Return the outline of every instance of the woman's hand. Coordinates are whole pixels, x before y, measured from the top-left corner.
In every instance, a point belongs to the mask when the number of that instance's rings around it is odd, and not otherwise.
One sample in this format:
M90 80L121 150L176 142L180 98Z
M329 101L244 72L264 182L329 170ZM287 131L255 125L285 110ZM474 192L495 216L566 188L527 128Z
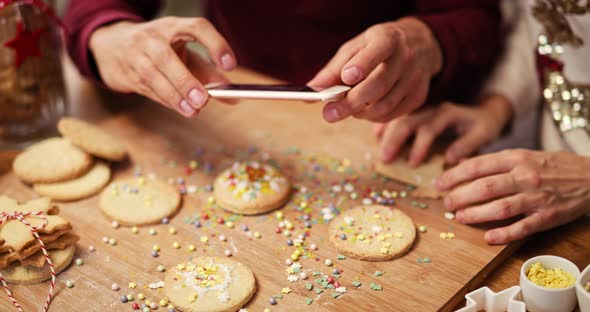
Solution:
M202 85L211 82L223 82L227 81L215 67L225 70L232 70L236 65L235 56L225 39L221 36L210 22L202 18L189 18L166 17L143 23L119 22L99 28L91 35L89 45L97 64L102 79L109 88L121 92L135 92L148 97L188 117L192 116L205 106L209 94ZM196 40L208 50L213 65L185 48L185 42Z
M410 166L417 166L426 158L433 143L445 130L452 129L457 133L458 137L445 151L445 157L448 164L455 164L460 160L474 153L481 147L496 138L510 118L512 108L508 102L494 96L488 97L475 107L461 106L448 102L407 115L397 118L386 124L377 125L375 129L376 134L381 140L381 158L384 163L391 162L413 136L413 142L408 159Z
M437 41L427 25L415 18L405 18L398 21L379 24L371 27L361 34L344 44L330 61L308 84L317 88L325 88L340 84L355 85L343 100L327 104L324 108L323 115L328 122L335 122L351 116L379 122L384 122L412 111L422 105L427 97L430 81L442 68L442 53Z
M549 229L568 222L590 212L590 158L566 152L547 152L523 150L506 150L498 153L484 155L467 160L445 172L437 181L438 188L442 191L452 190L444 199L445 207L451 211L456 211L456 219L460 222L469 224L506 219L521 215L526 217L507 226L488 231L484 236L489 244L501 244L520 239L537 232Z

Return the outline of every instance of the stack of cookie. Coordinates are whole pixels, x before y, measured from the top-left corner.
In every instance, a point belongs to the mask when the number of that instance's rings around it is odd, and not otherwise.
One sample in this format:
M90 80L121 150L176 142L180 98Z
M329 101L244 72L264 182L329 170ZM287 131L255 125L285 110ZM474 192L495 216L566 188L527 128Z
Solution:
M92 195L100 191L108 182L110 178L110 167L103 161L94 160L94 157L109 161L123 161L127 155L127 150L124 144L117 139L96 126L74 118L62 118L57 126L64 138L57 137L44 140L31 146L18 155L13 164L13 169L16 175L26 183L31 184L38 194L60 201L69 201L81 199Z
M29 284L38 283L51 278L51 272L46 263L46 258L41 249L41 245L36 239L31 231L23 222L13 219L6 219L0 227L0 272L8 283ZM75 252L75 244L80 238L73 233L71 223L58 215L59 209L51 203L50 198L41 198L32 200L23 204L19 204L13 199L6 196L0 196L0 213L8 213L19 212L24 214L34 212L42 215L30 215L25 218L32 226L38 228L37 232L44 243L55 268L56 273L60 272L70 264ZM42 226L47 220L45 227Z

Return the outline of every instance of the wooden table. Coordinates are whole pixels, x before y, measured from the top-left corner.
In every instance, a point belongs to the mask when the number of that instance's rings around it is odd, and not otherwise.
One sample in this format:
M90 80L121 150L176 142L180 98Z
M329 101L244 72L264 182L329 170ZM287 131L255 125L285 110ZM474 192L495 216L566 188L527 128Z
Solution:
M482 276L472 280L470 284L461 288L462 293L486 284L496 291L518 284L518 275L520 267L525 260L539 254L553 254L565 257L571 260L582 269L590 260L590 218L584 218L569 225L532 237L524 245L515 255L506 259L519 244L511 245L503 251L504 256L498 258L498 261L503 261L496 270L491 273L486 270L482 271ZM136 118L127 116L112 118L117 112L131 110L138 112L143 110L143 105L154 105L133 97L123 98L98 90L80 78L69 63L66 68L69 96L73 115L108 126L110 122L121 122L120 118ZM105 259L96 259L100 254L94 256L86 250L79 250L78 254L87 259L87 265L96 267L83 269L92 272L80 276L76 283L88 287L103 287L110 279L101 273L112 271L107 267L100 268ZM128 261L150 262L147 266L153 270L153 262L143 250L138 250L134 245L127 242L122 242L127 250L120 247L112 250L107 258L113 256ZM91 243L95 244L99 248L111 248L101 245L98 241L102 235L107 235L113 231L109 228L104 228L106 220L96 220L97 227L92 227L92 219L88 227L76 230L84 232L80 246L84 247ZM302 120L300 129L292 129L290 136L302 149L311 148L329 155L333 152L334 146L328 145L316 147L313 140L302 140L296 138L302 136L313 137L313 133L309 133L305 125L306 121ZM395 304L396 298L390 298L384 299L367 292L367 301L349 301L355 305L356 310L370 309L379 310L386 310L387 303ZM191 131L184 134L180 140L187 141L194 140L198 142L202 141L198 136L208 136L207 140L220 140L221 145L226 138L223 133L212 132L197 125L190 125ZM354 143L361 142L357 136L366 135L367 146L375 146L370 136L365 133L351 133L357 138L349 144L344 141L339 141L338 151L345 156L360 148ZM227 127L231 127L233 118L231 107L217 109L205 116L228 123ZM147 106L145 111L163 115L137 117L141 122L163 120L173 118L174 114L158 109L152 111L152 107ZM155 167L160 159L169 159L178 154L189 155L192 151L183 148L176 151L172 145L170 152L159 157L143 158L142 160L149 159ZM256 74L245 71L241 71L231 77L239 81L249 81L253 79L260 81L273 81ZM106 307L100 307L84 306L84 302L91 303L94 298L76 298L71 300L70 304L89 311L98 311ZM11 160L15 153L3 152L0 155L0 174L10 170ZM415 294L417 299L414 308L407 306L398 309L409 310L422 306L427 311L438 309L430 305L428 298L421 298L419 294ZM117 294L108 291L103 293L111 297L112 307L108 308L117 311L131 311L130 305L117 305L116 300L112 300ZM447 302L444 310L461 307L465 302L459 297L454 300ZM268 114L266 122L270 122L280 126L282 119L290 116ZM160 137L155 134L153 138L141 138L145 144L162 144ZM248 137L242 137L231 143L235 146L246 148ZM5 185L8 190L18 193L25 187L23 185ZM16 295L25 301L25 306L36 306L23 297L28 296L22 293L23 288L16 288L22 290ZM256 312L262 307L270 307L259 298L253 308ZM41 297L45 289L37 287L31 290L36 297ZM274 311L280 311L286 309L286 302L270 308ZM186 209L206 203L190 201L185 204ZM7 310L10 305L3 295L0 306ZM310 306L312 308L326 310L330 309L330 303L320 306ZM127 129L124 135L128 137L135 131L139 133L142 129ZM162 123L161 133L166 133L172 130L166 128L169 123ZM285 280L276 282L277 293L280 289L278 285L286 286ZM149 258L144 261L131 256L136 254ZM188 127L191 121L178 119L180 123ZM121 285L123 290L118 293L128 293L127 285ZM77 214L70 208L66 207L66 214ZM77 277L73 274L65 272L65 278ZM259 256L273 256L261 251ZM183 220L174 220L177 225L181 225ZM81 206L91 203L87 201L82 201ZM283 244L284 238L280 237L278 243ZM165 231L166 227L159 227L160 232ZM131 275L141 274L137 272L127 272ZM100 285L93 283L94 279L100 281ZM319 120L319 116L315 116L313 123ZM162 262L168 257L164 252ZM129 171L130 168L114 168ZM119 279L122 281L129 280L129 277ZM158 233L159 237L169 233ZM367 265L365 270L370 270L371 266ZM251 120L252 124L256 125L256 120ZM121 229L117 231L129 231L129 229ZM55 300L57 305L61 297ZM365 292L369 285L364 285ZM135 294L142 291L135 289ZM188 234L181 230L180 234ZM428 279L427 275L420 278ZM137 146L135 141L131 146ZM144 227L141 232L147 232ZM92 237L92 241L85 238ZM69 291L62 288L60 291ZM171 237L166 240L175 239ZM18 198L22 200L27 198ZM337 305L342 308L341 304Z

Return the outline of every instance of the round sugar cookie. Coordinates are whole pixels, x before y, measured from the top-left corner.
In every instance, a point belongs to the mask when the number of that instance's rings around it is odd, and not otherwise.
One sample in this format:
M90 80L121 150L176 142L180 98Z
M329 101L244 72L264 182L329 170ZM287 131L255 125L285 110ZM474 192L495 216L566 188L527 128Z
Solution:
M412 246L416 236L415 226L410 217L398 209L378 205L360 206L343 212L329 224L329 235L331 243L343 254L352 258L369 261L387 261L404 255Z
M13 163L13 169L16 175L24 181L31 184L40 183L50 183L68 180L78 177L89 170L93 162L92 156L81 150L66 139L57 137L47 139L32 145L19 154L15 159Z
M6 268L0 269L0 272L8 283L19 284L34 284L42 282L51 278L51 272L46 264L43 268L37 268L30 265L25 266L16 261L7 266ZM75 245L73 244L63 249L50 250L49 255L54 265L55 270L57 274L64 270L71 262L75 253Z
M37 184L33 185L34 191L40 195L49 197L54 200L61 201L70 201L82 199L93 195L102 189L109 181L111 172L108 166L103 162L96 162L92 168L88 172L77 178L61 182L45 184Z
M206 257L197 257L192 260L167 269L165 280L165 291L167 296L174 305L184 312L206 312L236 311L249 301L256 291L255 278L251 270L243 264L226 258Z
M179 207L181 199L178 191L174 186L158 180L146 179L141 177L137 178L125 178L114 181L100 193L99 207L105 215L123 225L143 225L159 223L162 218L171 216L176 212Z
M223 171L216 179L214 185L214 194L217 204L224 209L238 214L251 215L265 213L280 207L287 201L288 201L291 187L289 181L276 169L270 165L253 162L240 163L236 162L229 168Z
M58 125L58 129L60 133L71 141L76 145L87 152L98 157L113 161L120 161L126 158L127 154L127 150L123 142L100 128L92 124L75 118L67 117L60 118Z

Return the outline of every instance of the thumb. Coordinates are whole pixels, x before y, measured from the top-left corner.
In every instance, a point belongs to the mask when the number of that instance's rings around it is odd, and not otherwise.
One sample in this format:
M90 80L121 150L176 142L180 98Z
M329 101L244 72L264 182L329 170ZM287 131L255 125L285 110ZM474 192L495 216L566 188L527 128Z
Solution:
M360 43L357 39L353 39L342 46L328 63L318 72L314 78L307 83L308 86L317 89L324 89L335 85L342 84L341 73L343 67L361 48Z

